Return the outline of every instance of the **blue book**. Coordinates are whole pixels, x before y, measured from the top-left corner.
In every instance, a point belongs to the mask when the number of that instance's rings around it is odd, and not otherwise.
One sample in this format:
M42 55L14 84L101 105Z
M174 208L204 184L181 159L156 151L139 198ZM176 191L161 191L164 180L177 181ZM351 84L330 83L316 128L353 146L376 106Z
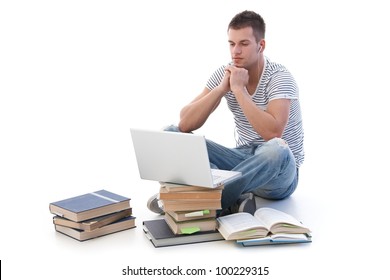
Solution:
M311 234L307 233L308 234L276 234L267 236L262 238L248 239L240 240L236 240L237 244L240 244L245 247L253 246L270 245L292 244L301 243L310 243L312 242L311 238Z
M130 208L125 210L109 214L79 222L75 222L65 218L60 217L56 215L53 218L53 224L72 228L87 231L92 231L99 228L110 224L123 218L130 216L132 213L132 208Z
M83 241L99 237L118 232L130 229L136 227L135 222L135 216L128 216L112 223L96 229L91 231L87 231L68 227L59 225L55 225L55 229L56 231L71 237L79 241Z
M130 208L130 198L125 197L105 190L100 190L95 192L85 194L54 202L49 204L49 208L51 213L64 218L77 222L83 221L116 212Z

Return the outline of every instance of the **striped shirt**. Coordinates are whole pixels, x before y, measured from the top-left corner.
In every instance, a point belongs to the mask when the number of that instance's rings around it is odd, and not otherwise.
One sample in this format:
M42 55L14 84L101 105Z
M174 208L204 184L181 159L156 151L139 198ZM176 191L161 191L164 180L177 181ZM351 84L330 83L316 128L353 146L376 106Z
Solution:
M295 158L297 167L303 163L304 157L303 141L304 137L299 99L299 91L296 83L293 77L285 67L279 64L272 62L265 56L264 69L255 93L252 95L252 99L260 109L266 110L268 104L271 100L280 99L291 99L288 121L284 130L282 137L288 144ZM256 133L241 109L233 93L230 91L225 96L228 106L234 117L237 137L236 141L237 147L248 145L261 145L266 141L257 133ZM220 84L224 76L224 70L225 66L220 66L212 75L207 82L206 86L210 91Z

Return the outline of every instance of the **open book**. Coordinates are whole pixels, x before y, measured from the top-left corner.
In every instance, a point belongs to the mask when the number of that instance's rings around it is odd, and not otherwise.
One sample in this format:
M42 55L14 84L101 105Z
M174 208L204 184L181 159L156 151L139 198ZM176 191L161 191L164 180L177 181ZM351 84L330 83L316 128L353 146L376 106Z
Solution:
M237 213L217 218L218 224L218 229L222 236L227 240L238 240L260 238L277 234L306 234L310 233L310 229L306 227L296 219L290 215L281 211L267 207L263 207L256 210L253 216L251 214L243 212L241 213Z

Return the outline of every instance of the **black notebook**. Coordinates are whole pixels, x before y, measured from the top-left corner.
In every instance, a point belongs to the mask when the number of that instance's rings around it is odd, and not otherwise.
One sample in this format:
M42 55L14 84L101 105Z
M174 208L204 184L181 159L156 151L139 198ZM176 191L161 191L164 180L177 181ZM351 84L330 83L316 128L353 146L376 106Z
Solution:
M195 243L215 241L224 240L222 236L217 230L213 231L198 232L191 234L185 234L175 235L169 227L164 219L156 219L156 220L143 221L143 228L146 235L155 247L159 247L179 245L190 244Z

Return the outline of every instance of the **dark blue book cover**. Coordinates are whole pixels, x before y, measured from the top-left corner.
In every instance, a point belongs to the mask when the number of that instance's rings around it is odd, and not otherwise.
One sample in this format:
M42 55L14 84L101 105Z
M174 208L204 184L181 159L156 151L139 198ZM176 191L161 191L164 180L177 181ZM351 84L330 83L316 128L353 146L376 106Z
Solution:
M74 221L80 221L88 219L119 211L126 209L130 207L130 198L126 197L104 190L100 190L98 191L89 193L58 201L56 202L50 203L49 208L50 208L50 212L59 216L70 219Z
M120 202L129 200L129 198L115 194L111 192L105 190L101 190L95 192L82 195L55 202L52 203L52 204L69 211L77 213L97 208L101 207Z

